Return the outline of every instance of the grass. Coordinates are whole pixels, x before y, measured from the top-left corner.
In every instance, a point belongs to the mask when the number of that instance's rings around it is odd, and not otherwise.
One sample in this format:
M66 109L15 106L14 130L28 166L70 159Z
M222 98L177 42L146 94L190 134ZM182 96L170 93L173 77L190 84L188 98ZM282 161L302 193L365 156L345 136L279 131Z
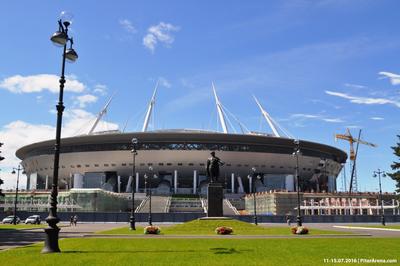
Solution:
M19 224L15 225L11 224L0 224L0 230L15 230L30 229L39 228L43 228L47 227L47 224L36 225L28 224Z
M400 245L400 238L378 238L367 241L362 238L349 238L345 239L335 238L320 238L260 239L118 239L98 239L85 238L81 239L60 239L60 247L63 253L55 254L40 254L43 243L0 252L0 262L11 262L13 266L24 265L34 266L39 265L85 265L286 265L333 265L328 263L324 263L324 259L343 258L359 258L392 259L400 260L398 249Z
M235 235L291 235L290 228L288 227L264 227L236 220L195 220L181 224L164 227L161 226L161 234L168 235L215 235L215 229L220 226L225 226L232 227ZM129 230L127 226L122 227L100 232L96 232L100 234L143 234L143 228L133 231ZM310 235L335 234L346 234L346 232L333 231L314 229L310 228Z
M126 226L115 228L110 230L100 231L95 232L95 234L100 234L121 235L125 235L127 234L132 235L130 234L137 235L143 235L144 233L144 227L142 226L137 226L136 224L136 230L130 230L129 225L124 225Z

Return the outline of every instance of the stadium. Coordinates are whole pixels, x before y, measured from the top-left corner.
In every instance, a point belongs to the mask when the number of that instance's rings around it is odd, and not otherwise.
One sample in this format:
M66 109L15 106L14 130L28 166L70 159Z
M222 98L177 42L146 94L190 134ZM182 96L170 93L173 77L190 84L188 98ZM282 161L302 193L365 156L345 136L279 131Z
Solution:
M153 188L155 194L203 194L208 182L206 174L205 163L211 151L215 151L217 155L225 164L221 169L220 182L225 183L225 193L250 193L253 188L257 191L295 191L295 181L296 159L293 153L297 145L301 152L299 156L299 183L301 191L330 192L336 191L336 179L348 157L345 152L334 147L314 142L300 140L295 145L295 140L288 135L284 136L280 131L285 132L264 109L256 98L254 98L264 118L271 128L273 134L259 133L248 131L242 134L228 133L225 109L219 99L213 85L216 107L223 132L181 129L147 131L149 121L155 102L157 85L148 107L141 132L123 133L116 131L94 133L96 126L109 106L111 99L100 113L88 134L62 139L59 172L59 189L99 189L119 193L131 192L131 185L134 181L136 192L143 192L148 185ZM27 190L45 190L50 188L53 170L54 140L50 140L23 146L16 153L28 177ZM132 139L138 139L135 173L133 172Z

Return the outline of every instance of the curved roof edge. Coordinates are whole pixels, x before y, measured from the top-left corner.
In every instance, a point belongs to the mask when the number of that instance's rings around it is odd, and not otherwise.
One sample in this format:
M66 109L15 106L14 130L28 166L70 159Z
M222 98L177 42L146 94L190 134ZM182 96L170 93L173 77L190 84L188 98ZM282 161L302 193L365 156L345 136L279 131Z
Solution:
M173 130L152 131L144 132L117 133L94 135L85 135L72 137L62 138L61 142L61 146L65 145L78 144L78 145L104 143L119 143L123 142L130 143L133 137L143 141L160 141L164 142L177 141L197 141L216 142L238 144L273 145L294 146L294 139L285 138L254 134L238 134L196 130L188 130L184 129L179 131ZM342 150L335 147L324 144L304 140L300 140L301 147L328 152L340 157L341 161L346 161L347 157L347 153ZM32 150L54 145L54 140L47 140L41 142L33 143L19 148L16 152L16 156L21 160L25 159L27 153Z

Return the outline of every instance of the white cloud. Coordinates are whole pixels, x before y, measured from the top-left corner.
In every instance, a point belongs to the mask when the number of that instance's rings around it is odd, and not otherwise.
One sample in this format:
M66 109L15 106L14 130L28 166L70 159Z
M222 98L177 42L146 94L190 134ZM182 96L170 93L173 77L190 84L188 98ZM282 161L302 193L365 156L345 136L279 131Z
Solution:
M345 93L336 92L330 91L324 91L329 95L335 96L350 100L350 102L358 104L377 105L389 104L394 105L399 108L400 108L400 102L389 99L383 98L360 97L356 96L352 96Z
M345 121L339 118L321 118L323 121L331 123L341 123Z
M47 90L53 93L59 93L59 77L55 75L49 74L39 74L35 75L26 76L16 75L3 79L0 83L0 87L14 93L30 93L41 92ZM67 91L79 93L85 90L85 85L77 80L76 76L67 76L64 90Z
M163 77L161 77L158 79L159 85L163 86L167 88L170 88L171 86L170 82L165 78Z
M82 108L86 107L87 104L96 102L98 98L97 96L89 94L84 94L86 95L77 96L76 99L76 103L79 104L79 107Z
M377 74L384 76L380 78L389 78L392 85L399 85L400 83L400 75L398 74L396 74L389 72L382 71Z
M379 120L377 121L381 120L385 120L384 119L383 117L370 117L371 120Z
M144 37L143 40L143 45L151 51L154 52L154 51L156 47L157 43L162 43L168 47L169 46L174 42L174 36L170 33L174 32L179 31L180 28L169 23L160 22L158 25L156 25L149 27L148 32Z
M366 88L366 86L357 84L345 83L344 86L352 88L361 89Z
M345 121L339 118L330 118L320 115L308 114L304 114L300 113L298 114L293 114L289 117L292 119L296 119L296 118L301 120L312 119L324 121L330 123L341 123Z
M147 34L143 39L143 45L149 49L153 52L154 52L156 43L157 43L157 40L155 36L151 34Z
M126 19L121 19L120 18L119 23L127 32L131 33L135 33L137 32L136 28L135 28L130 20Z
M107 92L108 89L106 85L100 84L96 84L94 87L94 88L93 92L96 93L97 93L104 96Z
M11 168L17 166L20 161L15 155L16 150L17 150L23 146L37 142L51 139L55 139L55 126L43 124L33 124L20 120L16 120L0 128L0 140L5 143L2 147L2 154L6 159L1 162L1 168ZM87 133L94 122L96 116L82 109L70 109L65 112L62 133L62 137L68 137L77 135L78 133L83 134ZM119 128L117 124L110 122L100 121L95 131L115 130Z
M306 114L292 114L291 117L296 118L318 118L320 117L316 115Z

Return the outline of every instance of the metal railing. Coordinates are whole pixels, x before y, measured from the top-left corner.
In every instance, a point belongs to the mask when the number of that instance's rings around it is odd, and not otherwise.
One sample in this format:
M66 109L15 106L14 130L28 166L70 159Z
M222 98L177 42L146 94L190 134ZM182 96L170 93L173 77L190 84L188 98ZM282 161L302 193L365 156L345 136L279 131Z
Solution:
M143 199L139 206L135 209L135 213L137 213L141 211L145 204L149 199L149 196L148 196L144 199Z
M168 213L170 208L171 202L171 196L169 196L166 203L164 212L167 213Z
M200 198L202 207L204 211L204 213L205 213L209 212L207 211L208 207L207 206L207 202L204 198Z
M234 207L228 199L224 199L224 200L229 208L232 209L235 214L236 215L240 215L240 214L236 208L237 207Z

